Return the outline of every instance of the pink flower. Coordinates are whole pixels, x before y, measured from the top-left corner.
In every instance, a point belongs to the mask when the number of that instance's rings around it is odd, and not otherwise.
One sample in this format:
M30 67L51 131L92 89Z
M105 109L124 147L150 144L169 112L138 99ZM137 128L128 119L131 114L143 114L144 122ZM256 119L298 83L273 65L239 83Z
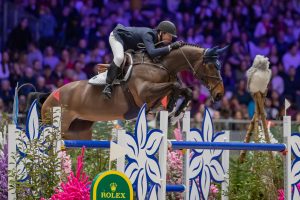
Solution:
M77 167L76 176L72 171L71 174L67 177L68 181L65 183L60 183L60 188L56 190L56 194L54 194L51 198L51 200L89 200L90 198L90 186L91 182L89 181L88 180L88 176L83 172L83 168L84 162L83 163L84 152L85 148L82 148L82 152L80 156L78 156L77 161Z
M284 200L284 190L283 189L279 189L278 192L278 200Z
M299 182L296 186L298 190L299 192L300 190L300 184Z
M216 185L212 184L210 187L210 192L215 195L216 194L220 191L219 190Z
M179 128L175 128L173 132L176 140L178 141L182 141L182 134L180 129Z
M61 153L60 151L58 155L62 160L62 170L63 170L65 174L69 175L71 172L71 166L72 162L69 154L68 156L66 153L66 151L61 151Z
M182 159L182 155L181 151L168 151L167 161L168 161L167 179L167 183L170 184L182 184L182 178L183 172L182 167L183 164ZM169 193L168 196L169 199L182 199L182 193Z
M278 200L284 200L285 199L284 194L284 189L278 189ZM300 189L300 184L299 182L296 186L299 191ZM294 189L294 187L292 187L292 192Z

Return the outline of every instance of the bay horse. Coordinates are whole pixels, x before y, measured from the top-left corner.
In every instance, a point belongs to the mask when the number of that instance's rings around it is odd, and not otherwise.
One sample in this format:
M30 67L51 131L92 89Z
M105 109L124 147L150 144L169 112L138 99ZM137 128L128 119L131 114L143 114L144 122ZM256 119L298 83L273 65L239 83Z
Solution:
M46 99L42 102L41 109L42 122L45 122L50 109L55 106L63 106L61 129L62 127L62 138L72 140L78 139L81 140L87 140L92 138L91 127L95 121L107 121L119 119L131 119L136 117L141 106L147 102L147 109L154 109L160 105L160 100L167 95L171 95L172 97L168 105L168 109L173 109L176 98L180 96L186 97L179 109L181 110L187 105L188 101L192 98L192 94L190 90L181 86L177 80L177 73L184 70L190 70L199 81L200 79L209 90L213 99L217 101L223 97L224 93L224 87L220 71L219 54L223 52L226 48L220 49L217 47L205 49L195 45L184 43L179 49L171 51L168 55L162 57L159 63L153 63L146 53L141 53L133 54L133 68L129 80L118 85L115 85L111 99L107 99L101 94L104 86L96 86L88 84L87 80L76 81L67 84L59 88L49 95L42 97Z

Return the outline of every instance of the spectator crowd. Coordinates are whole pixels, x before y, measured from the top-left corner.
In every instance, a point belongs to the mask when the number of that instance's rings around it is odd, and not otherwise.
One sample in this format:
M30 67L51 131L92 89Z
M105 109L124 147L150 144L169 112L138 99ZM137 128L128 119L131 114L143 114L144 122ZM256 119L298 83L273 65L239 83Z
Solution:
M34 84L38 92L50 92L63 85L76 80L85 80L96 75L96 63L111 63L112 56L108 40L109 34L118 23L128 26L139 26L155 28L161 20L171 20L177 27L179 39L206 48L217 45L222 46L231 44L230 49L222 59L222 73L226 94L220 102L214 104L210 101L208 90L188 72L182 72L179 76L185 85L193 89L193 100L191 106L192 115L196 118L200 117L203 106L209 107L214 118L231 119L249 119L254 114L254 103L251 96L247 91L246 71L252 64L254 57L258 54L269 57L272 76L265 104L268 119L280 119L283 113L283 107L284 97L292 101L292 107L287 111L294 119L300 121L300 3L296 0L196 0L164 0L160 1L98 0L12 0L8 2L23 10L26 14L13 29L9 31L5 46L0 53L0 112L12 112L14 89L18 81L20 86L25 83ZM27 95L34 90L30 87L25 87L20 90L19 103L19 111L24 112ZM34 29L30 26L32 17L38 22Z

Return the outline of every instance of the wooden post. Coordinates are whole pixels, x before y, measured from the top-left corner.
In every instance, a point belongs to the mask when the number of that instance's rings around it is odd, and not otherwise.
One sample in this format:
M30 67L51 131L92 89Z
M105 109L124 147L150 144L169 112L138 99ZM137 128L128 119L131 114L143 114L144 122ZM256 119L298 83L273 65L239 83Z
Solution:
M259 122L261 119L264 134L266 143L270 143L270 138L269 133L267 127L265 112L264 107L264 103L265 95L260 92L258 92L252 95L255 103L255 113L248 128L244 141L245 143L249 143L251 139L252 135L253 132L254 134L254 140L257 144L259 141L259 135L258 137L259 132L258 125L259 127ZM240 162L244 162L246 155L246 150L242 150L240 154L240 159L239 157ZM270 154L270 158L273 159L273 155L271 151Z

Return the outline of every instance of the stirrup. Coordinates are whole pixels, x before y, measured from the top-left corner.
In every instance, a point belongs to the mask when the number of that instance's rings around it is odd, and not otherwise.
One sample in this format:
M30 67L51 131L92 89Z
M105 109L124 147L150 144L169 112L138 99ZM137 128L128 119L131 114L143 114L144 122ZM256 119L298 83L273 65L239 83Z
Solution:
M102 92L108 99L111 99L112 91L113 91L112 86L112 84L106 84Z

